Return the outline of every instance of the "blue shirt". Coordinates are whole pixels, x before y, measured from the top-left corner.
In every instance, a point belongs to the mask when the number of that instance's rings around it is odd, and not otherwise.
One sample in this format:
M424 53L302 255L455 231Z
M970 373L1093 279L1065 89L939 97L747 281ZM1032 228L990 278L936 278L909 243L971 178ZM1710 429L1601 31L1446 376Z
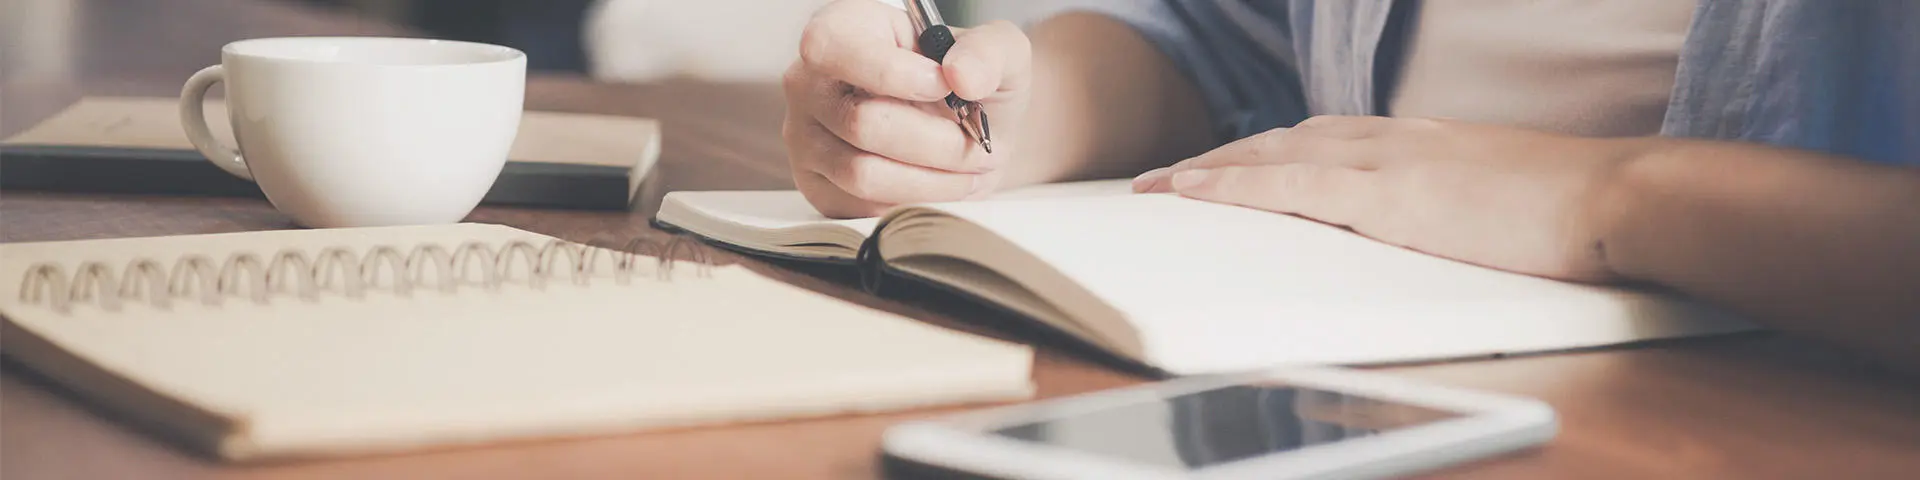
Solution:
M1680 54L1674 89L1662 126L1662 135L1754 142L1833 153L1867 161L1920 166L1920 0L1698 0L1698 5ZM1385 92L1404 53L1396 15L1411 7L1391 0L1136 0L1107 2L1092 8L1129 24L1171 58L1203 92L1214 125L1225 138L1239 138L1294 123L1312 115L1383 115Z

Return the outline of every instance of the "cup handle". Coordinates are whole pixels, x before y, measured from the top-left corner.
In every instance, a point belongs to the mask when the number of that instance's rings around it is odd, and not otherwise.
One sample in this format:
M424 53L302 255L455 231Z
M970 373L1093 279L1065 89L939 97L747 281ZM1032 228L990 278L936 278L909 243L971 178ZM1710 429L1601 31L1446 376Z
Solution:
M199 151L212 163L231 174L250 181L254 180L243 158L235 149L224 145L212 135L204 114L204 97L212 86L225 80L224 68L218 64L204 68L192 75L183 88L180 100L180 121L190 142Z

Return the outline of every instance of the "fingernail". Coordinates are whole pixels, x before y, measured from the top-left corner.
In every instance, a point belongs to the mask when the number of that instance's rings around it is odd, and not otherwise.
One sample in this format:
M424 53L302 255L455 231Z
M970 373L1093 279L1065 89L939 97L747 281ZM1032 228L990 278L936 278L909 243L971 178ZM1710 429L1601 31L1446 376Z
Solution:
M1164 177L1168 168L1163 167L1143 173L1136 177L1132 182L1131 186L1136 193L1141 193L1146 191L1163 177Z
M1210 176L1210 172L1203 170L1187 170L1173 175L1171 182L1174 189L1179 190L1184 190L1196 187L1203 183Z

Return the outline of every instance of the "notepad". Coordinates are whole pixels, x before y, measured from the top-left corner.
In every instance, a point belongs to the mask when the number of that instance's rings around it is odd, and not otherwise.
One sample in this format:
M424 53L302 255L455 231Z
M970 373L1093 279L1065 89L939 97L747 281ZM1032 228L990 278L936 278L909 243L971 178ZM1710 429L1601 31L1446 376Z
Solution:
M667 195L655 221L737 250L763 255L854 265L866 272L884 294L886 282L915 282L944 289L1008 311L1148 368L1175 375L1223 372L1293 364L1371 365L1449 360L1615 346L1654 340L1736 333L1756 329L1748 320L1710 305L1658 291L1565 282L1482 267L1383 243L1341 228L1298 217L1162 194L1133 194L1125 179L1033 186L984 200L899 206L874 219L830 219L820 216L797 191L677 191Z
M696 243L621 242L580 244L499 225L457 225L300 230L0 245L0 314L4 314L4 353L96 404L195 451L230 461L344 456L531 439L582 436L1029 398L1032 354L1023 346L951 331L779 282L742 267L700 263Z

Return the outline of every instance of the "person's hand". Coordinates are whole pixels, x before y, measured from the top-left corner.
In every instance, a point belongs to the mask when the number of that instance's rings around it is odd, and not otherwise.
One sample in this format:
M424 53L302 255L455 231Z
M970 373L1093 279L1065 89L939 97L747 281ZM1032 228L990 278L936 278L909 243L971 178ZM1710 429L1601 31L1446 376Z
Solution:
M1133 181L1136 192L1173 192L1187 197L1295 215L1345 227L1381 241L1453 259L1533 275L1581 281L1606 281L1618 279L1608 266L1601 241L1619 201L1607 186L1626 162L1650 148L1647 140L1582 138L1505 127L1435 120L1324 116L1311 118L1290 129L1277 129L1237 141L1174 165L1142 174Z
M876 216L895 204L962 200L982 196L997 187L1003 161L1018 144L1016 136L1028 99L1031 47L1025 34L1009 22L996 22L970 29L954 29L956 40L940 65L917 52L913 26L905 11L871 0L839 0L820 9L805 28L800 44L800 59L791 66L784 79L787 112L783 133L796 186L821 214L837 218ZM963 131L943 99L950 93L982 104L988 114L995 153L989 154Z

